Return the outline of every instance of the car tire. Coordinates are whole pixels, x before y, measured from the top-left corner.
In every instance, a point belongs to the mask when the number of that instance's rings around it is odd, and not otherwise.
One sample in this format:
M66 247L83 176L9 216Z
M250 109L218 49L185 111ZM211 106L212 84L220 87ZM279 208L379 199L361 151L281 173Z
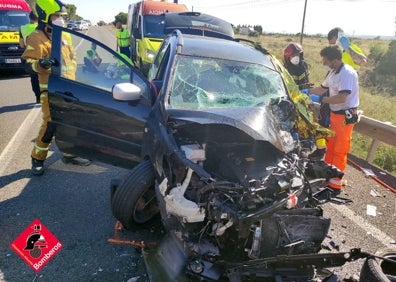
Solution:
M142 225L149 222L159 213L158 203L155 195L154 178L154 170L150 161L149 160L145 160L133 168L129 174L120 184L115 190L111 200L112 212L116 219L119 220L125 229L131 229L134 227Z
M378 250L375 254L375 257L368 257L365 261L362 267L360 275L360 280L358 281L365 282L389 282L396 281L396 263L392 263L388 261L384 260L378 257L390 259L396 261L396 250L388 248Z

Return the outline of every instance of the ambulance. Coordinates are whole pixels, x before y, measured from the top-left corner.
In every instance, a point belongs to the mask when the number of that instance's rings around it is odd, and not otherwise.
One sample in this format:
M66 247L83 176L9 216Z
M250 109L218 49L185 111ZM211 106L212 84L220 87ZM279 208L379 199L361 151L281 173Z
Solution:
M26 1L22 0L0 0L0 69L19 69L23 68L21 57L24 49L19 46L19 32L20 26L29 23L29 18L30 8Z
M146 0L129 5L128 14L127 27L131 35L130 39L132 51L132 58L134 61L136 66L146 75L147 75L149 68L160 45L165 37L164 30L164 21L163 14L169 12L183 12L188 11L187 7L183 4L179 4L177 0L173 2Z

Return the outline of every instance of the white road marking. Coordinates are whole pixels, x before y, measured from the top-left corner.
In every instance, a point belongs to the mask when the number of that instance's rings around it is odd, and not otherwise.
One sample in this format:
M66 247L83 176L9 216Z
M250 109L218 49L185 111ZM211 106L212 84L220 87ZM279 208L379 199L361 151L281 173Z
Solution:
M341 205L333 204L330 206L335 209L353 222L358 226L364 230L370 232L371 235L381 243L385 246L389 247L390 242L394 240L394 238L392 238L385 233L369 223L363 218L355 214L356 213L345 206Z
M41 112L41 107L34 107L29 113L21 124L17 131L14 135L10 140L7 145L1 153L0 156L0 164L1 162L0 171L1 176L7 168L9 163L14 159L14 156L21 146L26 146L21 143L24 143L26 139L26 136L31 129L34 125L36 121L37 117Z

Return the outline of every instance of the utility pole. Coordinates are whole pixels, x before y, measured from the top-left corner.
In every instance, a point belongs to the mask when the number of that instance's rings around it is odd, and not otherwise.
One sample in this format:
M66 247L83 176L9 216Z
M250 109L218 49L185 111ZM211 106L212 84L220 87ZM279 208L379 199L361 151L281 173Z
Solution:
M304 9L303 15L302 26L300 36L300 43L302 46L303 36L304 30L305 20L306 10L307 4L307 0L305 0Z

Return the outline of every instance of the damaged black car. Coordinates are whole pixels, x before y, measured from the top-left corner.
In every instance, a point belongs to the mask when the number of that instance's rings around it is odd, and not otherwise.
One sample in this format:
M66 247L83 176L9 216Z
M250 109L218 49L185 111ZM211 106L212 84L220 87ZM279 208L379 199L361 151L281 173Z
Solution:
M155 281L325 281L332 273L319 275L317 269L342 265L348 261L369 256L356 249L343 253L321 253L321 245L330 227L330 219L324 217L318 200L314 195L315 191L320 191L326 179L342 175L337 169L317 160L312 160L308 157L315 149L315 140L331 133L314 122L305 97L301 94L279 62L260 45L249 42L183 34L176 30L164 40L153 63L148 80L131 64L129 79L110 80L101 74L88 74L77 67L76 80L70 80L61 76L62 56L59 52L63 31L96 43L103 53L109 53L108 58L118 58L111 49L86 36L62 29L54 28L53 55L60 65L53 67L49 85L49 96L52 121L58 147L62 151L129 168L130 174L112 189L111 205L114 216L127 231L142 228L158 218L165 234L157 246L144 250L150 277ZM103 69L109 63L104 58ZM124 64L129 64L120 57Z

